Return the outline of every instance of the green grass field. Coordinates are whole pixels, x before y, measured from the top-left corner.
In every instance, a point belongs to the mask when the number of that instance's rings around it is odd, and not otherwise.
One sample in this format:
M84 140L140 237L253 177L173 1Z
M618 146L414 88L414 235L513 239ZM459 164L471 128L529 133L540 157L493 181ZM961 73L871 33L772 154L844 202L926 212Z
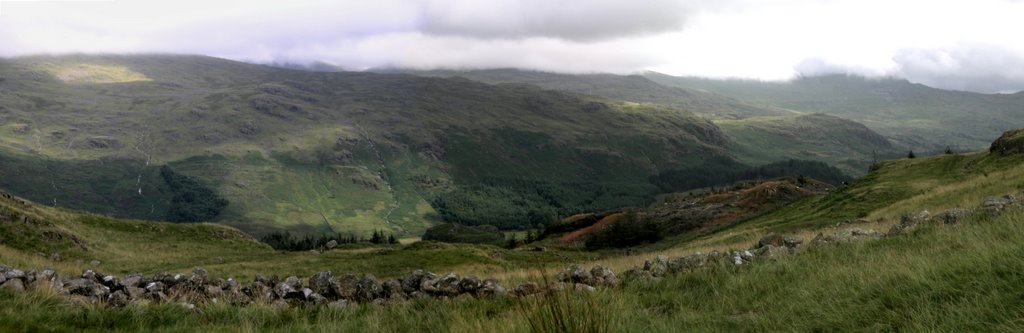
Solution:
M1015 332L1024 328L1018 314L1024 307L1022 264L1019 259L1024 253L1024 211L1014 209L996 218L982 214L952 225L928 224L910 234L843 245L811 248L803 253L739 267L719 267L671 277L652 283L635 283L594 293L520 299L489 299L421 300L379 305L364 304L343 309L315 308L277 308L267 305L239 308L216 304L200 306L196 313L174 304L136 304L123 309L69 304L57 296L43 292L20 294L0 290L0 322L6 330L21 331L381 331L529 332L546 331L672 332L677 331L971 331ZM825 196L811 197L793 205L708 234L666 241L628 253L615 251L594 253L552 249L546 252L507 250L487 245L461 245L421 242L392 247L355 247L321 253L277 253L232 229L215 225L186 225L120 220L41 207L24 208L5 200L3 209L54 223L23 234L54 229L73 234L88 244L88 251L61 252L64 262L52 262L35 252L61 251L65 245L26 241L10 242L14 224L1 224L0 262L19 267L53 266L66 275L84 269L92 259L100 260L99 271L114 273L168 271L184 272L201 265L215 275L251 278L255 273L307 276L318 270L372 273L380 277L400 275L417 268L501 277L505 281L537 280L571 262L602 263L620 272L658 254L676 256L700 251L750 248L766 232L783 231L807 236L833 230L836 222L859 217L870 221L855 226L883 231L901 214L926 209L934 212L953 207L976 208L985 197L1021 192L1024 187L1024 156L977 153L890 161L852 185Z
M223 305L202 306L197 313L175 304L154 305L138 304L122 309L68 304L57 296L43 293L17 294L0 290L0 326L12 331L282 331L349 331L374 332L427 331L474 332L526 332L549 331L583 332L774 331L981 331L1012 332L1024 329L1019 314L1024 304L1020 288L1024 266L1018 258L1024 254L1024 214L1018 211L995 219L979 218L958 225L929 227L907 236L836 247L817 248L803 254L741 268L719 268L673 277L649 284L635 284L590 295L560 295L538 299L448 300L422 300L380 305L361 305L343 309L315 308L276 308L268 305L239 308ZM555 318L571 318L565 323Z

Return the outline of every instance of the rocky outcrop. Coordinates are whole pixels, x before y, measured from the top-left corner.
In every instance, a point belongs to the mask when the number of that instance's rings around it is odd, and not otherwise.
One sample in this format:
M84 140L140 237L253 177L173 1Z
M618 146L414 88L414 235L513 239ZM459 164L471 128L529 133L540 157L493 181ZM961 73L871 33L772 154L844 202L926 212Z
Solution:
M1018 129L1005 132L990 145L990 152L994 154L1004 155L1019 154L1024 153L1024 129Z
M590 286L604 286L613 287L618 285L618 280L614 272L609 268L599 265L595 265L592 269L588 270L580 265L571 265L565 270L561 272L556 276L556 281L564 283L582 284Z
M990 215L997 216L1003 213L1008 208L1024 206L1024 200L1013 195L1006 195L999 197L991 197L984 200L981 206L981 209Z

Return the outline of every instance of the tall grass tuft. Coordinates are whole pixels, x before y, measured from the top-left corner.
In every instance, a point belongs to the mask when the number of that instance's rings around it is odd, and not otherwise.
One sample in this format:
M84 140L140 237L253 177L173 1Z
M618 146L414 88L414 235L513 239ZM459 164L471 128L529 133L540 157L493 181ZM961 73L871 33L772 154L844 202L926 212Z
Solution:
M603 299L597 295L575 290L572 284L567 284L563 290L549 290L536 295L523 297L516 303L518 313L528 325L530 332L561 333L592 333L611 332L610 326L614 304L608 300ZM545 286L551 286L546 274L543 274L543 281Z

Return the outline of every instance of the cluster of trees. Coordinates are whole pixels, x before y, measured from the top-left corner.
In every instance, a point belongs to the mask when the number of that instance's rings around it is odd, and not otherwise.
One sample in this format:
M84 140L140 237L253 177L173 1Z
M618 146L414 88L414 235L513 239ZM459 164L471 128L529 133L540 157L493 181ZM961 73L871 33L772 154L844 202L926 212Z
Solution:
M167 213L166 220L173 222L194 222L209 221L215 218L229 204L228 200L221 197L213 191L187 176L174 172L169 166L165 165L160 168L160 174L171 193L171 198Z
M515 233L510 233L506 245L507 249L513 249L522 244L528 244L543 239L545 234L543 232L531 230L527 232L522 240L519 239Z
M282 231L265 235L259 240L277 250L292 251L303 251L323 249L332 240L340 244L355 244L359 243L382 244L397 244L398 242L393 234L387 234L382 231L374 231L370 238L365 238L346 233L339 233L315 235L296 236L286 231Z
M729 185L741 180L762 179L767 179L788 176L803 176L836 185L852 179L840 170L823 162L802 160L791 160L776 162L754 167L749 167L728 158L715 158L695 167L667 171L651 177L651 181L665 192L675 192L707 187Z
M500 245L505 239L504 234L496 227L487 225L479 226L468 226L456 224L444 223L427 229L421 239L426 240L437 241L451 243L466 243L489 244Z
M622 219L610 225L593 232L584 242L585 247L589 250L595 250L605 248L622 248L657 242L663 238L663 231L660 225L648 219L641 218L634 212L626 214Z

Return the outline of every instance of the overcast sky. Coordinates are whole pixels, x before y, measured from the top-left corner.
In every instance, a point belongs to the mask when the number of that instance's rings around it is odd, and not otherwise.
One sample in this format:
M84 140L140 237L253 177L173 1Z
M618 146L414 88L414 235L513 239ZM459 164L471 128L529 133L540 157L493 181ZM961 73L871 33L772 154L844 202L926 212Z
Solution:
M899 77L941 88L987 92L1024 90L1024 0L707 0L588 0L387 0L309 1L259 0L231 1L24 1L0 0L0 55L12 56L41 53L89 52L176 53L201 54L253 62L325 62L356 70L376 67L447 68L483 68L510 67L565 72L603 72L626 73L653 70L675 75L783 80L800 75L843 73Z

